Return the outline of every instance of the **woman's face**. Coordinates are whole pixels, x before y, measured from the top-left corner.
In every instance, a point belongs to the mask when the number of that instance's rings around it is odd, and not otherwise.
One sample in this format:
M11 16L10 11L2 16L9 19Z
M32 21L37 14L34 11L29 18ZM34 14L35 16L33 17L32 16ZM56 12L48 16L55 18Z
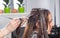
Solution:
M49 23L48 24L48 32L50 32L52 28L53 25L52 16L50 13L48 16L49 21L48 19Z

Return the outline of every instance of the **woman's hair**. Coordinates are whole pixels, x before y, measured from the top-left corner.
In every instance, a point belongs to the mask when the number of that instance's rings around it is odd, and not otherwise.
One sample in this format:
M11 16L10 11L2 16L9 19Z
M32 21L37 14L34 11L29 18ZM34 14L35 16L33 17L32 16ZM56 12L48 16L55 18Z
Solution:
M21 23L20 23L18 28L16 30L16 38L20 38L20 36L21 28L20 30L21 25L23 22L21 18L18 19L21 20Z
M38 29L37 31L39 32L37 33L37 38L48 38L47 29L48 27L49 18L48 17L49 14L50 14L50 11L46 9L41 9L41 8L34 8L32 9L31 14L30 14L31 16L29 17L28 22L26 28L25 28L22 38L31 38L31 35L32 33L37 27L36 27L36 23L38 23L39 28ZM16 29L16 36L18 38L20 37L20 26ZM20 24L21 25L21 24Z
M36 29L36 23L38 19L38 13L39 15L38 11L39 13L38 9L33 10L31 11L31 15L28 20L27 27L24 32L23 37L24 38L31 38L31 35L34 29ZM27 30L26 31L26 29L27 29Z
M48 18L49 14L51 15L50 11L46 9L43 9L43 13L45 18L47 30L48 29L49 19L51 18Z
M37 38L48 38L47 30L46 25L47 21L46 23L45 11L45 10L38 9L34 8L33 10L32 8L31 15L28 20L28 24L26 25L28 25L24 32L23 37L24 38L31 38L32 31L33 32L36 28L36 23L38 23L39 27L38 29Z

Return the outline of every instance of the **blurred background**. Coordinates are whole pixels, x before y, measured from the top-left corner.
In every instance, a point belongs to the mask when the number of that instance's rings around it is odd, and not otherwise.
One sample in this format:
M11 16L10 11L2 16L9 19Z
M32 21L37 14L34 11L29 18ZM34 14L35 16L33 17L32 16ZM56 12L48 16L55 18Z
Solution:
M50 10L50 11L52 15L53 21L54 23L54 14L56 14L56 23L57 27L60 27L60 0L24 0L24 3L25 7L24 5L25 9L25 13L23 14L0 14L0 29L6 26L10 20L11 19L5 18L8 17L15 18L25 16L29 14L32 8L44 8ZM18 7L19 6L15 3L20 3L16 0L9 0L10 4L11 2L10 8L12 9L13 8L17 9ZM0 0L0 9L2 9L3 11L4 7L2 4L3 2L4 4L3 0ZM11 38L11 34L9 34L9 35L4 38Z

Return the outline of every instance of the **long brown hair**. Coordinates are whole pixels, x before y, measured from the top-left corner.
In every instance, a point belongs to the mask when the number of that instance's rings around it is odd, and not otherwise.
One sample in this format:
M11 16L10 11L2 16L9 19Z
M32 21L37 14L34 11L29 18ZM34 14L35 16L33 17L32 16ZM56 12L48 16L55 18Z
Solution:
M28 20L28 26L26 27L29 27L25 29L23 36L23 38L31 38L31 35L34 29L36 29L36 22L38 22L39 26L37 36L37 38L48 38L47 31L45 18L43 12L43 10L38 9L34 9L34 11L31 11L31 15ZM33 14L32 15L32 13L33 13Z
M47 30L48 34L52 33L51 32L52 27L54 24L53 23L52 16L50 11L46 9L43 9L45 18Z
M31 35L32 33L36 29L36 22L38 22L39 28L38 28L37 38L48 38L47 31L46 31L48 27L49 18L48 18L48 15L50 14L49 10L46 9L43 9L41 10L40 8L34 8L32 9L31 14L30 14L31 16L29 17L28 22L23 34L23 36L22 38L31 38ZM20 37L20 30L19 29L20 29L20 26L16 29L16 36L18 38ZM21 24L20 24L21 25Z
M48 18L49 14L51 15L51 12L49 10L45 9L43 9L43 13L45 18L47 30L48 29L49 19L51 18ZM52 20L51 19L51 21L52 21Z
M32 10L31 12L31 16L29 17L28 22L23 35L23 38L30 38L30 36L33 30L33 25L35 30L36 26L36 22L38 17L35 16L38 15L38 9L35 10ZM32 15L32 13L33 13L33 14Z

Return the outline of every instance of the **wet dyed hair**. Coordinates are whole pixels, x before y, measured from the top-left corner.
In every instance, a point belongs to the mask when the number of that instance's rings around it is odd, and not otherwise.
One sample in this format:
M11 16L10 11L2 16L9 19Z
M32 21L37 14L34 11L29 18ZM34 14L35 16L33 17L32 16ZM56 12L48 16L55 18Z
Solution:
M49 17L49 13L51 15L50 11L46 9L43 9L43 13L45 18L47 30L48 28L49 20L48 15ZM52 20L51 18L51 20L50 23Z
M38 29L37 38L48 38L47 30L46 25L45 17L43 13L45 11L38 9L32 9L31 14L31 15L28 20L28 26L27 30L24 31L27 31L23 34L23 38L31 38L31 35L34 30L35 28L36 30L36 22L38 22L39 28Z
M31 38L32 31L33 32L36 28L36 22L37 22L39 26L37 36L37 38L49 38L47 33L48 23L48 19L49 21L48 15L50 14L49 10L45 9L42 9L42 10L39 8L33 8L30 15L29 20L28 18L27 28L25 28L24 33L22 38ZM19 38L20 31L19 28L21 27L18 27L16 31L16 34L17 38Z

